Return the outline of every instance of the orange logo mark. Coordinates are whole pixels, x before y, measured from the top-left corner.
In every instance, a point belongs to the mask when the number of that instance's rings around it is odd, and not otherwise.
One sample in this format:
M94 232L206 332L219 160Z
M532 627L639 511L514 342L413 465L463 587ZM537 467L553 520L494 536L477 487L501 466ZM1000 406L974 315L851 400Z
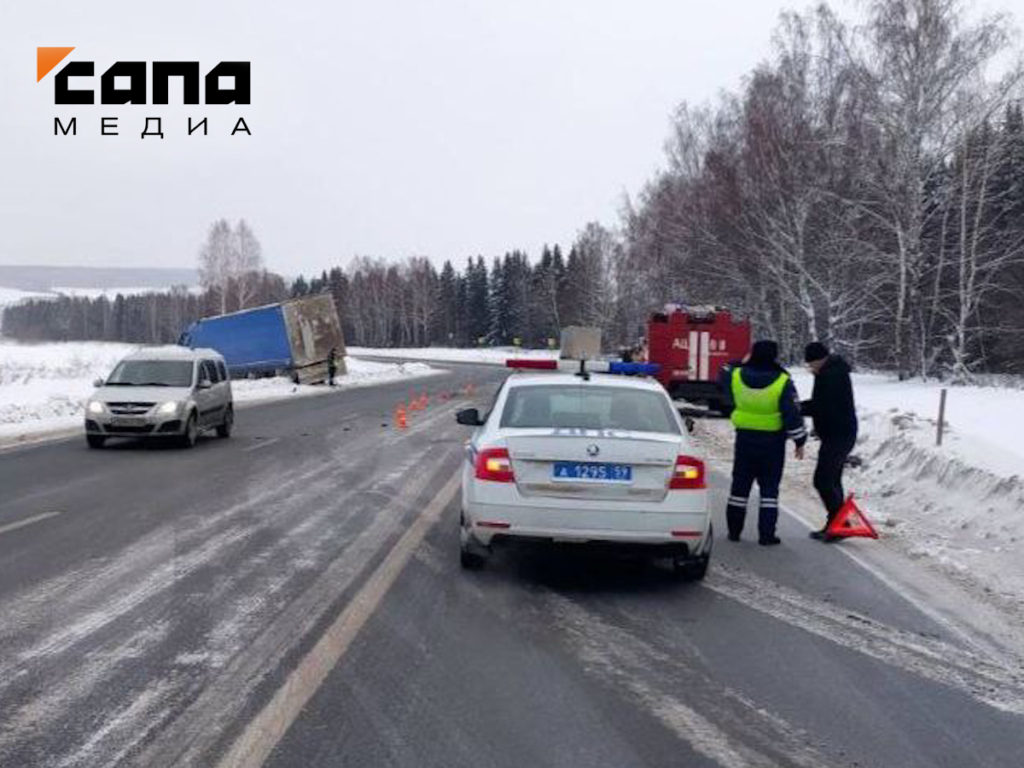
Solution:
M74 50L74 47L37 47L37 83L44 77L64 59L70 52Z

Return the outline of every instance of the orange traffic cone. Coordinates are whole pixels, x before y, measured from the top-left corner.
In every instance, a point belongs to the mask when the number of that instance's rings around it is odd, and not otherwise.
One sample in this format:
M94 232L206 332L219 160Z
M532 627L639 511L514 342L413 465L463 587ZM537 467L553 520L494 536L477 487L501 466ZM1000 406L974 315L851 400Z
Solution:
M851 494L842 507L829 524L825 532L826 537L834 539L840 538L863 537L878 539L879 535L864 513L856 504Z
M399 403L396 408L395 413L395 425L398 430L405 430L407 427L407 417L405 405L404 403Z

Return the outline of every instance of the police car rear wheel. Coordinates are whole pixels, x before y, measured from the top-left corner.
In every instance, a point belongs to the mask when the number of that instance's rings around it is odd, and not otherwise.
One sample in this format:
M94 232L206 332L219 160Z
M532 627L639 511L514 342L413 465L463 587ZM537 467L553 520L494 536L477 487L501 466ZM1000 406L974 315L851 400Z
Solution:
M485 565L485 559L478 554L462 549L460 552L460 565L463 569L470 570L479 570Z
M714 531L713 526L709 526L708 534L702 554L696 557L678 557L673 560L673 569L676 575L686 581L700 581L704 579L709 567L714 538Z
M471 544L470 533L466 525L464 515L460 513L460 565L463 569L470 570L478 570L482 568L486 562L486 558L478 552L474 551Z
M676 558L673 562L674 573L680 578L686 581L700 581L704 579L709 568L710 556L703 556L696 559L686 558Z

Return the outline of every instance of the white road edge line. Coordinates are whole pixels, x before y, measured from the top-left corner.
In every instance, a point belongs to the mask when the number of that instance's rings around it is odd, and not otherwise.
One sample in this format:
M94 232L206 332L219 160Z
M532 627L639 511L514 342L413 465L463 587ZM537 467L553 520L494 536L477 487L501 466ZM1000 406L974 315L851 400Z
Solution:
M430 529L454 498L462 468L453 475L406 531L366 582L260 712L250 721L223 758L217 764L217 768L249 768L261 766L347 651L362 628L378 607Z
M32 516L15 522L0 526L0 535L12 531L25 527L62 514L60 511L49 511Z
M871 575L892 592L939 625L945 628L968 646L977 650L985 650L979 647L974 637L939 611L911 594L894 578L884 571L870 563L852 551L840 545L830 545ZM810 531L817 530L816 526L794 510L780 504L778 508Z
M847 548L840 545L830 545L876 579L885 587L918 610L922 614L946 629L971 648L983 651L988 649L979 648L976 638L945 615L908 592L899 581ZM779 509L809 531L817 530L816 526L802 515L780 502ZM729 475L725 470L716 469L728 485Z

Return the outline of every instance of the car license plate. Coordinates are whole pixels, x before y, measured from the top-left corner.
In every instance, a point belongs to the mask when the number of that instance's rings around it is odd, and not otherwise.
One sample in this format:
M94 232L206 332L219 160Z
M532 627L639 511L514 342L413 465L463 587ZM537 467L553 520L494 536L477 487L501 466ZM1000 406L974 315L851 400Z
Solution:
M133 417L114 417L110 419L110 424L115 427L135 427L144 426L146 422L145 418Z
M553 468L553 480L558 481L587 481L594 482L627 483L632 482L632 467L628 465L607 463L579 462L555 462Z

